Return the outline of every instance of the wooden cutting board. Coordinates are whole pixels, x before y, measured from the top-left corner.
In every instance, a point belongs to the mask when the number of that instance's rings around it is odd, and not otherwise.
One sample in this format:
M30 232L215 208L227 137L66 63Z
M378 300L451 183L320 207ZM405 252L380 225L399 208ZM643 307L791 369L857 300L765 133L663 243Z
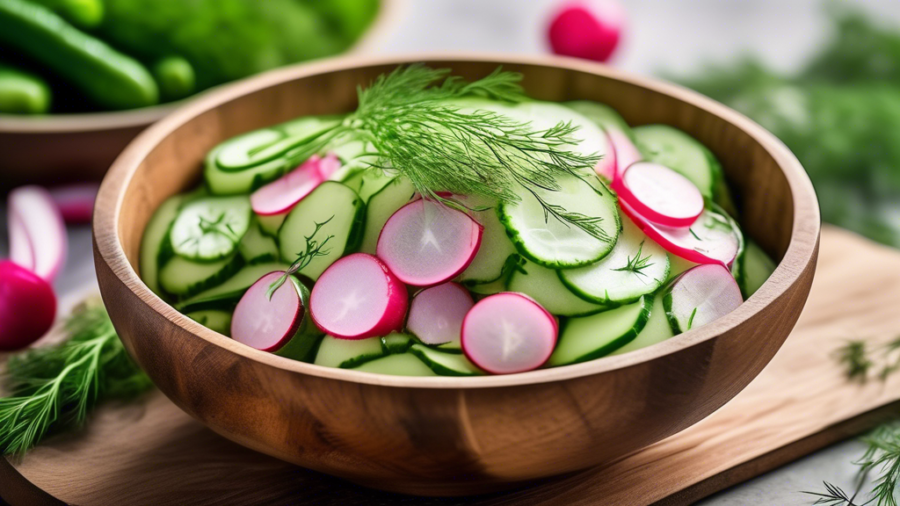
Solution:
M503 505L686 504L774 468L876 424L895 411L900 401L900 374L885 382L871 381L865 384L849 383L834 358L834 351L852 337L883 343L900 335L900 252L877 245L851 233L827 227L823 230L819 266L810 299L793 334L761 375L727 405L693 427L615 463L539 483L527 489L475 498L436 499L392 495L369 490L258 454L219 437L189 417L156 391L133 405L105 405L83 431L51 438L20 461L0 460L0 496L14 506L67 503L83 505L127 504L132 505L185 504L418 505Z

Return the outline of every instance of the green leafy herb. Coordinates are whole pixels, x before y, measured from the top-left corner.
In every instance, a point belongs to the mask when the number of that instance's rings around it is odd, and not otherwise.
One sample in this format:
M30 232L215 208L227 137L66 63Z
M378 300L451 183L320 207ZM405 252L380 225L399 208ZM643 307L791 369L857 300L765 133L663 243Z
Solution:
M702 241L702 239L694 232L692 228L688 227L690 228L688 229L691 235L698 241Z
M637 253L634 257L628 257L626 266L612 270L617 271L625 271L632 272L638 275L646 275L643 270L653 265L650 261L651 255L647 255L646 257L642 257L642 249L645 241L642 241L639 246Z
M297 254L297 258L283 275L270 285L266 293L267 298L270 300L274 294L287 280L289 276L294 274L309 265L312 260L317 257L328 255L330 250L324 249L325 245L335 236L331 235L320 242L314 238L321 228L332 220L334 215L323 222L316 222L314 231L309 236L305 236L306 248Z
M66 323L67 339L58 345L41 348L11 358L7 364L5 379L12 396L0 399L0 451L5 454L22 454L40 441L48 432L82 424L95 403L110 398L131 398L151 387L152 383L130 359L116 333L102 304L94 302L77 309Z
M862 506L862 504L856 504L854 501L859 490L856 491L853 496L849 496L839 487L827 482L822 482L825 488L825 492L802 492L802 493L817 497L813 505L830 506Z
M836 351L836 358L845 368L848 379L864 382L868 379L869 373L874 367L878 372L878 376L881 380L885 380L892 374L900 369L900 336L886 344L870 349L864 340L851 340Z
M695 307L692 312L689 318L687 325L687 330L691 330L692 328L692 324L698 310L699 309Z

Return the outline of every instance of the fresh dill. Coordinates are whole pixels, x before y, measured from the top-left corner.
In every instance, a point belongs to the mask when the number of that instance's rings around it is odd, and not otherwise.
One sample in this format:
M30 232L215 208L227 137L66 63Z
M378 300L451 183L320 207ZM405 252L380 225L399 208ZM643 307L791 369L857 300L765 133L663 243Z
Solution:
M623 267L612 270L615 271L623 271L632 272L638 275L646 276L643 270L655 264L650 263L651 255L647 255L646 257L642 257L642 250L644 243L642 240L634 257L627 257L627 264Z
M316 222L313 232L308 236L304 237L306 245L304 251L298 252L296 260L292 264L285 273L270 285L266 293L267 299L270 300L274 294L287 280L289 276L295 274L309 265L315 258L328 255L331 250L325 249L325 245L335 236L330 235L320 242L315 238L321 228L330 222L334 217L334 215L323 222Z
M843 365L848 379L863 382L867 381L872 370L878 370L877 376L884 381L892 374L900 369L900 336L884 345L870 349L866 342L862 340L851 340L834 352L838 362Z
M689 227L688 229L691 235L698 241L702 241L702 239L694 232L692 228Z
M692 328L692 324L698 310L699 309L695 307L692 312L689 318L687 325L687 330L691 330Z
M805 491L801 493L817 497L813 505L826 506L863 506L864 503L858 504L854 502L859 490L856 491L853 496L848 496L844 490L839 487L827 482L822 482L825 488L825 492L813 492Z

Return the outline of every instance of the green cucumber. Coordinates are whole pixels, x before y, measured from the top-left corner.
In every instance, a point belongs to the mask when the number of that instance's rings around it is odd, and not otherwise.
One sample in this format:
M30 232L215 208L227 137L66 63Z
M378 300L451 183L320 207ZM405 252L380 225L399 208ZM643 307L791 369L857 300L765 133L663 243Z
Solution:
M316 240L322 241L330 237L326 249L327 253L312 259L299 273L308 277L314 281L334 262L346 254L356 250L358 246L364 221L365 207L358 195L352 190L343 184L331 181L326 181L319 185L314 191L295 206L286 219L279 232L280 255L284 262L293 263L299 254L306 251L306 238L313 234L318 224L327 222L317 233Z
M193 93L196 88L196 78L194 69L190 62L180 56L169 56L157 61L152 70L159 87L161 95L167 100L175 100L183 98Z
M344 184L358 193L361 199L366 202L384 188L401 177L396 174L392 174L376 168L371 169L365 169L356 171L344 181Z
M264 216L257 215L256 217L262 233L266 235L277 239L279 230L281 226L286 218L288 213L283 214Z
M681 174L694 183L705 198L712 200L718 185L718 181L723 177L721 166L707 147L684 132L667 125L656 124L638 127L633 130L638 147L650 161L664 165Z
M632 351L650 346L666 340L674 336L673 332L666 316L663 300L663 295L659 292L654 298L649 318L644 328L640 332L635 339L613 352L612 355L623 354Z
M226 311L216 310L203 310L186 313L184 315L199 323L210 329L226 336L230 336L231 323L232 319L232 313Z
M235 274L243 264L243 260L238 254L213 262L195 262L176 255L163 266L159 273L159 282L162 289L171 294L182 297L189 297L223 283Z
M668 254L670 269L666 281L668 282L687 270L698 265L700 265L685 259L677 255L672 254Z
M516 248L510 240L498 214L497 203L478 198L465 198L462 202L472 210L471 214L483 227L481 244L475 257L467 268L458 276L457 281L467 285L489 283L502 277L508 261L516 252ZM481 207L486 209L478 211Z
M578 363L596 359L607 355L633 341L644 328L651 314L652 300L647 296L643 296L637 302L590 316L566 319L561 326L559 339L556 348L548 361L548 365L555 366Z
M755 293L776 269L777 265L756 243L751 240L747 240L743 250L736 259L734 273L737 281L745 300Z
M377 337L355 340L341 339L326 335L323 339L318 349L314 364L329 367L354 368L366 362L380 358L386 355L381 343L381 339Z
M41 78L36 75L6 66L0 64L0 114L21 114L26 115L43 114L49 111L51 100L51 92L49 87Z
M668 256L665 250L649 238L626 217L621 220L622 231L612 252L600 261L584 267L559 271L560 279L571 292L588 301L607 306L614 306L630 303L645 295L657 291L667 279L669 268Z
M142 236L140 262L139 266L142 280L157 296L162 294L159 284L159 270L173 255L169 234L171 226L177 217L179 209L185 197L179 195L171 197L162 203L154 213L147 225Z
M389 182L368 199L366 209L365 226L360 251L365 253L376 254L377 243L382 229L390 217L399 209L411 201L415 193L415 189L408 178L401 176L397 176Z
M102 0L29 0L42 5L54 11L67 20L78 26L85 28L94 28L100 25L103 20L105 8Z
M250 226L252 212L249 200L246 196L236 196L234 197L212 197L198 198L181 209L172 227L170 236L174 253L187 259L199 262L217 262L233 254Z
M259 222L254 220L238 246L239 252L247 264L253 264L271 262L277 261L279 257L279 250L275 239L268 235L263 234Z
M438 375L447 376L471 376L485 374L466 358L463 354L446 352L420 344L414 344L409 350L410 353L416 356L432 370Z
M245 266L226 281L219 285L194 296L177 304L176 308L182 312L189 312L210 309L233 309L237 303L249 287L265 275L277 271L286 271L289 267L288 265L275 262Z
M385 354L389 354L404 353L415 343L415 339L411 335L400 333L392 333L388 335L380 338L383 350Z
M310 290L294 276L289 276L289 280L293 285L299 295L304 312L300 326L290 340L273 353L279 356L305 362L312 362L316 356L324 336L322 332L313 321L310 310Z
M563 284L557 271L553 270L523 259L511 276L508 285L508 291L523 293L534 299L552 314L560 316L581 316L593 314L606 310L608 307L589 302L576 295Z
M436 376L437 374L414 355L407 353L391 355L373 360L352 369L353 370L372 373L401 376Z
M601 128L605 130L611 128L617 129L622 132L633 142L635 141L631 127L625 121L617 111L610 107L601 103L590 101L581 100L565 102L561 104L572 109L593 122Z

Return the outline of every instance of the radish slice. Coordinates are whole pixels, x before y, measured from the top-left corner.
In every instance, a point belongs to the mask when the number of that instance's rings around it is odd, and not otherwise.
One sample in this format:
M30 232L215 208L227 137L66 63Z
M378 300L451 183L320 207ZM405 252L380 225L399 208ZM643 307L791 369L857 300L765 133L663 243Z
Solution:
M415 286L431 286L450 280L467 268L474 258L480 246L483 230L481 225L465 213L423 198L408 204L396 211L387 221L380 234L376 249L378 256L402 282Z
M616 49L620 40L625 18L623 6L616 0L591 0L590 2L584 1L572 2L562 8L554 17L549 27L548 36L551 47L554 53L602 62L607 61Z
M459 341L463 321L467 313L474 305L473 299L467 290L457 283L445 283L421 291L415 295L411 303L407 325L407 329L421 340L424 344L435 345Z
M552 315L532 299L522 294L510 292L503 292L480 300L467 314L463 323L461 341L463 350L468 359L481 369L494 374L507 374L533 370L544 364L553 352L557 340L558 326Z
M625 132L609 126L606 130L616 155L616 171L615 178L610 178L613 180L620 177L630 165L642 160L643 156Z
M29 247L14 245L11 249L15 254L14 260L18 263L22 258L17 259L28 247L33 255L32 271L50 284L62 269L66 259L67 243L66 229L59 210L46 190L36 186L27 186L14 189L9 196L9 211L12 223L19 219L20 225L13 226L13 242L21 241L23 235L29 243Z
M99 184L95 183L83 183L57 187L49 190L52 198L58 207L65 222L72 224L85 224L91 222L94 205L99 188Z
M271 299L268 296L269 287L285 274L283 271L276 271L263 276L248 289L237 304L232 318L231 337L235 340L258 350L270 352L277 351L292 338L300 327L304 316L304 310L297 281L292 276L273 293Z
M318 162L317 170L322 180L327 180L338 170L343 166L339 158L334 153L330 153Z
M608 181L614 181L617 171L617 159L616 148L611 136L607 133L605 133L609 149L605 156L600 160L595 168L595 172L600 176L604 178Z
M319 278L312 291L310 307L313 319L323 331L332 336L347 339L360 339L385 335L402 329L408 306L408 295L406 287L377 257L363 253L357 253L345 257L332 264Z
M729 267L733 262L739 250L739 239L728 220L725 217L706 209L691 227L671 228L655 224L629 206L624 200L620 199L619 204L623 212L633 220L643 232L669 252L692 262L703 264L721 264Z
M680 174L660 164L649 162L640 162L633 164L626 169L622 177L614 180L612 186L622 200L627 202L630 207L651 221L667 227L690 227L704 211L704 202L702 194L692 182Z
M275 181L260 188L253 193L250 198L252 208L257 215L268 216L282 214L288 211L309 194L324 180L319 171L320 160L319 156L313 156L294 170Z
M10 243L10 260L22 267L33 271L35 264L35 257L31 242L26 231L23 223L16 213L11 212L8 216L8 223Z
M20 349L28 346L45 334L51 327L55 318L57 303L52 287L47 282L28 270L10 261L0 261L0 350L9 351Z
M707 264L694 267L686 271L673 281L666 290L663 301L667 317L676 332L686 332L690 329L700 327L729 313L739 306L743 301L739 287L729 270L720 265Z

